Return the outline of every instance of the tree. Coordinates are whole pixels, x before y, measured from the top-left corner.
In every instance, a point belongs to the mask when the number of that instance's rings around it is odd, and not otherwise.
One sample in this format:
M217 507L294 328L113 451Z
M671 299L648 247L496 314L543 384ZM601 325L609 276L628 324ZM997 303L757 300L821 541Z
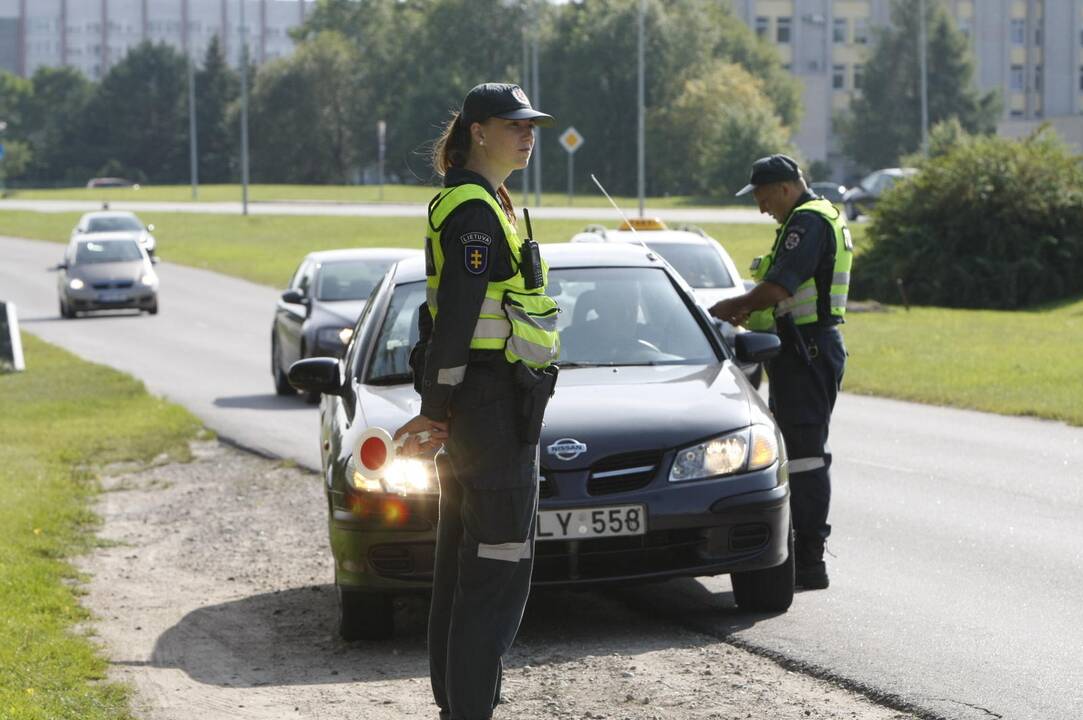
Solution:
M667 151L667 162L659 167L656 174L658 184L676 194L689 194L720 199L729 198L746 183L750 166L755 159L776 152L794 152L789 146L788 133L775 111L775 107L763 90L763 83L738 65L717 61L700 76L686 81L680 95L670 104L651 115L652 134Z
M32 149L32 162L27 166L26 179L37 184L64 182L83 184L93 171L84 161L87 154L80 137L83 117L93 92L93 84L73 67L39 67L32 77L33 94L27 105L27 139Z
M231 123L230 106L239 98L239 77L227 65L217 34L208 45L202 68L196 74L196 85L197 145L199 156L199 177L201 182L212 183L224 183L235 179L236 155L239 140L235 125Z
M919 3L908 0L892 0L892 27L877 30L875 47L865 67L862 93L854 99L849 116L841 117L841 130L844 152L860 167L869 169L896 165L900 156L919 150L921 143L920 72L917 42L919 35ZM955 117L969 133L992 133L995 129L999 100L995 91L981 96L972 84L973 68L965 36L953 27L949 14L938 0L927 0L926 8L928 120L931 125Z
M188 146L187 75L185 58L168 45L145 42L131 50L125 58L112 68L97 88L84 116L85 136L90 160L95 168L119 170L133 176L140 172L151 182L183 182L189 179Z

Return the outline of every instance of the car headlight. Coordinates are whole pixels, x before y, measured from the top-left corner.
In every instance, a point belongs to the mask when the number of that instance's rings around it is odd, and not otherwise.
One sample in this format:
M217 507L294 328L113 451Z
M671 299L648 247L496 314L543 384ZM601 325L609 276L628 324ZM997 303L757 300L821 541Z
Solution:
M347 476L352 487L358 490L370 492L384 492L402 495L419 494L431 494L437 492L435 468L431 461L413 458L397 458L391 462L381 478L366 478L356 469L352 457L348 465Z
M318 331L317 336L319 343L325 345L341 345L345 346L349 341L353 333L353 327L346 327L344 328L323 328Z
M724 435L678 450L669 477L669 482L678 482L729 475L762 469L775 463L778 458L778 445L773 431L769 426L756 424L741 430Z
M69 287L74 290L79 290L85 287L85 283L81 279L77 278L72 278L69 282Z
M144 286L149 287L153 287L157 283L157 279L155 275L147 273L143 275L140 280L140 283Z

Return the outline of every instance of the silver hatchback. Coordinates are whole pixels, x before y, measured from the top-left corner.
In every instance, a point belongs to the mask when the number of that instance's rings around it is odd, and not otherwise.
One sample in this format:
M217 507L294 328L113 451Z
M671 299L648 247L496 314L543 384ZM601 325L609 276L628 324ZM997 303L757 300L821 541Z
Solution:
M106 234L97 234L92 238L75 238L69 244L63 261L57 265L59 306L61 317L74 318L78 312L120 309L134 309L153 314L158 313L158 294L159 280L153 266L158 260L152 259L136 240L126 236L116 237Z

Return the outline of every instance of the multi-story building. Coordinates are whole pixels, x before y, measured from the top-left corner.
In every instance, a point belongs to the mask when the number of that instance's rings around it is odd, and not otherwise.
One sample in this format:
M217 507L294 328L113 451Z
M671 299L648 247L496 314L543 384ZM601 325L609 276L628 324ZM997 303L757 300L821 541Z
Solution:
M31 76L37 67L70 65L79 69L91 79L99 79L133 47L145 41L166 43L200 61L212 38L217 35L231 64L238 65L242 23L248 43L250 61L259 64L289 54L294 47L288 31L302 23L316 0L0 0L0 68L21 76Z
M1047 119L1069 142L1083 148L1083 0L925 0L942 3L971 44L975 65L975 82L980 91L998 90L1004 104L998 131L1013 137L1025 134ZM832 117L847 110L855 95L861 92L862 70L871 49L872 29L889 24L891 0L728 0L736 13L760 36L776 46L785 65L803 84L804 117L800 128L795 129L794 141L809 160L827 161L837 178L845 173L838 140L832 128Z

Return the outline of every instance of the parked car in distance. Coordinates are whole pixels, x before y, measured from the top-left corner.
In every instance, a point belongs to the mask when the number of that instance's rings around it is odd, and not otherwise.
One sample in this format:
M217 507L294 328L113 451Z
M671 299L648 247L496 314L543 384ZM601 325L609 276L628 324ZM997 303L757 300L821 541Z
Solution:
M623 223L618 229L608 229L601 225L590 225L572 237L571 242L643 244L663 257L684 279L693 289L697 301L706 311L718 301L743 294L746 290L745 283L731 257L722 245L698 227L687 225L671 230L658 218L632 218ZM735 335L744 331L720 320L711 319L732 349ZM754 364L742 368L755 387L759 387L763 374L762 364Z
M82 216L72 231L70 239L83 238L107 232L112 237L126 236L135 240L145 249L148 254L153 256L156 251L156 240L152 233L155 225L145 225L134 213L125 211L101 210L86 213Z
M862 214L866 214L873 209L881 196L900 181L917 173L917 168L887 168L872 172L864 178L855 186L845 192L842 199L848 219L855 220Z
M569 243L541 245L550 268L548 291L563 308L557 319L562 344L558 384L548 409L540 443L540 506L532 585L583 586L658 580L671 577L731 574L736 602L745 610L780 612L790 607L794 585L787 463L782 438L765 403L745 380L735 361L760 362L778 353L779 341L773 334L743 333L732 352L711 326L684 280L655 253L624 243ZM397 595L427 592L431 586L439 499L433 458L396 458L380 479L361 474L356 458L364 431L375 426L393 430L420 411L409 362L426 293L424 259L410 259L393 266L362 313L344 359L312 358L293 364L289 379L303 391L325 393L320 406L320 441L341 636L349 640L390 636L393 626L392 600Z
M122 178L112 177L97 177L89 180L86 185L87 188L121 188L136 187L132 181Z
M137 309L153 315L159 312L158 296L159 280L153 268L156 258L151 258L135 239L126 233L98 233L87 237L76 237L69 242L63 261L57 265L59 306L61 317L74 318L78 312L123 309Z
M846 186L831 182L822 181L810 183L809 188L816 194L833 203L839 204L843 202L843 197L847 190Z
M293 395L297 391L288 383L287 372L292 362L309 357L340 357L346 348L356 322L370 294L392 264L405 258L422 255L422 251L414 249L372 248L332 250L313 252L305 256L293 274L287 288L277 301L271 335L271 368L276 394ZM318 401L318 396L311 396L311 400Z

